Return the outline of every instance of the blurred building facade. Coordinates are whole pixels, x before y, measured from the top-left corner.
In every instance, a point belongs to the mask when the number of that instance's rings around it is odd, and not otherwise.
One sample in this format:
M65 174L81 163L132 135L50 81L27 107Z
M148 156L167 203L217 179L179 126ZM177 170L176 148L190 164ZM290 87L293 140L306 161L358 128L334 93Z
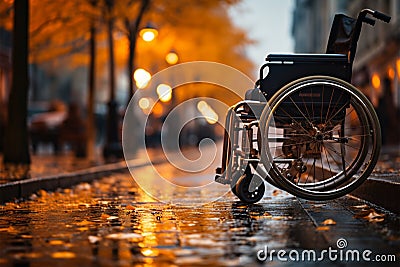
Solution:
M362 9L368 8L382 12L392 17L390 24L378 21L374 27L364 24L359 40L353 68L353 79L352 83L364 92L375 106L383 128L396 129L396 131L388 130L388 135L392 134L391 140L399 142L398 134L400 134L399 126L400 104L400 1L396 0L334 0L330 1L310 0L296 0L293 16L292 34L294 39L296 53L325 53L328 38L332 21L335 13L342 13L355 18Z
M292 34L294 39L294 49L296 53L325 53L327 41L332 21L335 13L341 12L345 12L348 0L325 1L311 0L296 0L295 8L293 14Z

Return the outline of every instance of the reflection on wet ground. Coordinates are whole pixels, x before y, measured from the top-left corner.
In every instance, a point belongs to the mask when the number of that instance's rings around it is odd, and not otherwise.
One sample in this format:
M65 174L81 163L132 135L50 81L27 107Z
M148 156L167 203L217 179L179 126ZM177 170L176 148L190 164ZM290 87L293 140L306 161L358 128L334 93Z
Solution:
M97 151L93 159L81 158L76 158L72 152L67 152L53 156L51 153L44 153L36 155L31 155L31 159L32 163L30 165L12 164L8 164L6 167L3 163L3 155L0 153L0 184L3 184L31 178L38 178L55 176L68 173L85 170L92 167L101 166L108 163L120 162L125 164L124 159L116 159L104 160L101 155L101 151ZM163 156L158 149L150 149L138 152L138 159L147 153L153 160L157 161Z
M56 155L58 156L50 155L32 155L32 165L21 165L9 164L6 166L3 165L2 159L2 155L0 155L0 184L31 178L35 178L54 175L58 175L61 173L66 173L89 168L90 167L97 166L103 163L102 161L92 161L85 159L77 158L70 154Z
M257 263L257 252L266 245L277 250L282 249L312 249L321 250L333 244L326 234L330 229L318 229L317 222L311 218L308 209L315 213L331 208L326 204L305 203L281 191L271 188L267 191L265 199L258 205L246 205L239 203L231 193L224 195L220 200L202 206L187 207L156 202L137 187L128 173L120 173L96 181L91 184L83 183L71 189L61 189L55 192L40 191L28 200L20 203L9 203L0 207L0 265L9 266L193 266L250 266ZM398 231L391 230L399 226L397 219L385 217L385 220L396 224L389 227L390 233L379 232L380 239L389 240L398 248L399 240ZM367 238L366 233L373 231L378 232L376 226L362 219L353 219L361 222L362 227L357 226L358 235ZM180 192L176 192L171 198L188 198ZM345 205L354 205L359 202L352 200L345 200L352 202ZM383 241L389 247L394 245ZM274 265L278 262L267 262Z

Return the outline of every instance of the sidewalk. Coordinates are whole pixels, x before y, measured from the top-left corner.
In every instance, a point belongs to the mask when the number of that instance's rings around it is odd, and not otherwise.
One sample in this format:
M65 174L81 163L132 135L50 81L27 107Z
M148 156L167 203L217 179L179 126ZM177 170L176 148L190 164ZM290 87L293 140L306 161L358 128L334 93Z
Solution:
M373 203L398 214L400 214L400 204L399 200L400 188L400 145L388 146L382 148L379 160L371 176L356 190L351 194L355 196Z
M15 169L7 170L2 165L2 156L0 153L0 204L17 199L25 198L42 189L48 191L52 191L58 188L68 188L75 184L83 182L89 182L103 177L114 172L127 171L127 166L131 167L141 167L150 164L146 156L126 162L124 159L119 159L112 162L106 162L98 153L93 161L76 157L71 153L66 153L59 155L53 155L45 152L44 154L32 155L31 160L32 162L29 170L19 167ZM152 159L152 163L156 164L165 160L164 157L160 157L159 153L155 153L149 150L149 154ZM137 154L142 156L142 153Z
M98 155L94 161L76 158L71 154L65 154L58 156L54 156L50 154L43 154L41 155L33 155L31 167L28 178L20 179L25 170L13 170L13 176L6 172L0 165L0 204L15 199L28 197L35 192L41 189L48 190L54 190L59 187L69 187L80 182L88 182L113 172L128 170L126 162L122 159L114 163L107 163ZM400 193L400 146L383 147L379 161L373 173L366 182L351 194L361 198L398 214L400 214L400 203L397 198ZM145 166L149 164L145 159L137 158L139 159L129 162L129 166L136 167ZM155 157L153 163L162 162L166 159L155 151L150 151Z

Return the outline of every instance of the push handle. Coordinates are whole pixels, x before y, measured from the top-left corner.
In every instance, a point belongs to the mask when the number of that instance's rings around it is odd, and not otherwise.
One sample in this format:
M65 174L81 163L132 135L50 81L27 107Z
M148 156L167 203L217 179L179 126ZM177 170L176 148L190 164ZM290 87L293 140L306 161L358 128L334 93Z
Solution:
M374 11L373 15L374 17L387 23L389 23L391 19L391 17L385 14L378 11Z
M364 17L363 22L368 24L372 26L374 26L376 21L373 19L366 17Z

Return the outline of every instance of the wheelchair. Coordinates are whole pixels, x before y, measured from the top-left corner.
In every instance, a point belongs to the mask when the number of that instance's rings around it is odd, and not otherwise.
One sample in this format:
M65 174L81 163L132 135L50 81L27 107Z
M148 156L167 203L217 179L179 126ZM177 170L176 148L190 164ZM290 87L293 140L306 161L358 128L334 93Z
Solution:
M342 14L335 14L329 37L326 54L271 54L267 56L266 62L260 69L260 79L255 83L255 88L247 91L245 99L229 108L226 118L223 145L222 166L216 169L215 182L230 185L233 193L244 203L254 203L262 200L265 190L264 181L295 196L310 200L330 200L346 195L362 184L372 172L379 156L381 145L381 136L380 125L373 106L364 94L351 84L352 67L363 22L375 26L375 18L389 23L391 17L380 12L364 8L355 19Z

